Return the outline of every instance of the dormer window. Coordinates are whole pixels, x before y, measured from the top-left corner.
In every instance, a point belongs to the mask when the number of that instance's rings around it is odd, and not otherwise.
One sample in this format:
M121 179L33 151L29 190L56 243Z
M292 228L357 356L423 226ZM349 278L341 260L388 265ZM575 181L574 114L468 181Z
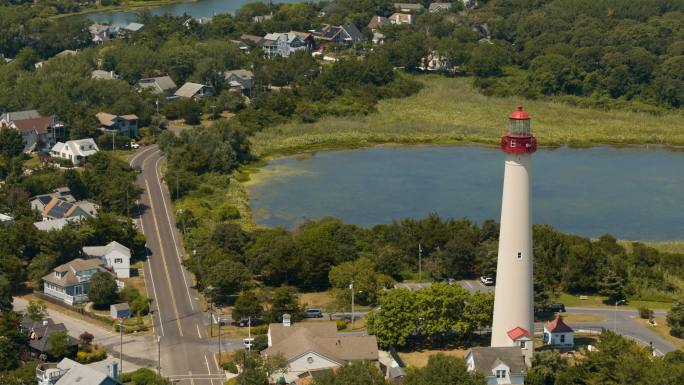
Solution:
M519 341L519 345L521 349L526 349L526 341Z
M503 379L505 379L507 371L505 370L496 370L496 378Z

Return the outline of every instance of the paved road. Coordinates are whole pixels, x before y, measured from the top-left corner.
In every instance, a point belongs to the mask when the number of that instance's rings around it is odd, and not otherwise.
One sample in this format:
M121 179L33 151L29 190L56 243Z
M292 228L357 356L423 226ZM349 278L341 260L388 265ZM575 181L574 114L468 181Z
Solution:
M131 159L131 165L140 168L141 172L137 177L137 183L145 190L139 201L140 214L138 222L147 239L148 259L144 266L148 296L153 299L153 316L154 334L161 340L161 369L163 375L174 380L179 380L178 384L205 385L221 385L220 378L225 378L209 348L206 330L208 319L199 306L191 275L182 265L183 256L180 235L175 226L175 221L168 191L164 183L159 169L162 155L156 145L140 149Z

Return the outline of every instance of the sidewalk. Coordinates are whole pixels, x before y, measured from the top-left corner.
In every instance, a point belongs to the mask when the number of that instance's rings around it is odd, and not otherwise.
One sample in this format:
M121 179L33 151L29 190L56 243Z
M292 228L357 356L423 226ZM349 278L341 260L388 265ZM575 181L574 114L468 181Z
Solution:
M54 310L47 309L48 316L56 323L62 323L66 326L69 335L77 339L82 332L87 331L95 336L94 343L105 347L108 353L108 359L119 359L119 355L121 343L121 339L120 335L87 322L73 318ZM154 338L150 336L141 336L129 335L123 334L123 367L119 370L129 372L144 367L154 369L157 367L157 348ZM20 312L24 312L28 304L25 299L14 297L13 306L15 311Z

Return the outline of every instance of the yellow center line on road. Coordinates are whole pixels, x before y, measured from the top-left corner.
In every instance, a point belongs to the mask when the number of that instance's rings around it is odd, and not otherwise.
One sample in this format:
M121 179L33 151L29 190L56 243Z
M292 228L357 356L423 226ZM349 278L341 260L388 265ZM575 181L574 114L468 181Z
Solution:
M172 282L166 261L165 256L163 244L160 236L160 232L155 212L153 200L151 195L148 181L145 178L146 191L149 199L150 207L157 236L160 247L161 257L167 279L175 313L177 326L178 326L180 336L183 337L183 332L177 307L175 296L172 287Z

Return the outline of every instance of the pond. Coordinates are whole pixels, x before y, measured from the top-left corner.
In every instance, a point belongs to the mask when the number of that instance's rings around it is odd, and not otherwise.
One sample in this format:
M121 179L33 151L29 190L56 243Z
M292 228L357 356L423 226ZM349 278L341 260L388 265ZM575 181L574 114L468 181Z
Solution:
M305 220L331 216L362 226L370 226L408 217L421 218L434 211L444 217L460 218L467 217L478 223L490 218L499 221L505 155L495 148L426 146L422 147L379 147L359 150L322 152L307 156L294 156L274 159L248 183L248 191L256 222L264 225L293 227ZM541 150L533 155L533 218L535 223L551 224L560 231L594 237L609 233L621 239L657 241L684 239L684 153L666 150L602 148L578 149L561 148L552 150Z
M222 13L233 13L244 4L260 1L258 0L200 0L193 2L185 2L170 4L152 8L148 10L151 14L158 15L169 14L177 16L185 14L194 17L207 17ZM142 11L117 11L113 12L95 12L84 15L93 22L106 23L116 26L122 26L137 21L138 14ZM277 0L273 3L294 3L303 2L306 0Z

